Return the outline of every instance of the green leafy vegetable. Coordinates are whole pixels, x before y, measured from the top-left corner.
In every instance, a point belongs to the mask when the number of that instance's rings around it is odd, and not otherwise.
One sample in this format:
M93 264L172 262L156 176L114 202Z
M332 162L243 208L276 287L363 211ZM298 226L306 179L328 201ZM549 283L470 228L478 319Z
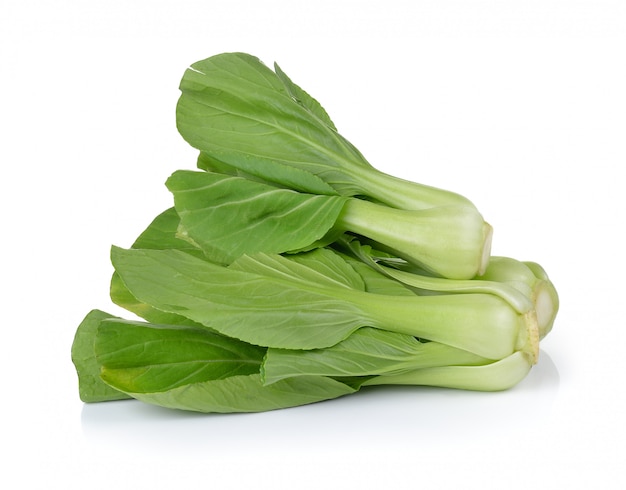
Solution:
M538 360L539 343L553 328L559 305L557 291L540 264L490 255L491 228L470 201L455 193L396 178L375 169L353 145L340 135L325 109L277 66L271 70L254 57L241 53L225 53L194 64L184 73L176 116L180 135L199 151L195 170L177 169L166 181L174 205L154 218L128 249L113 245L110 258L114 268L110 285L110 300L139 318L125 319L92 309L78 327L70 353L77 371L80 398L86 402L132 399L168 408L204 412L253 412L292 407L342 397L376 385L421 385L484 391L506 390L522 380Z
M212 172L176 171L166 183L174 196L176 210L182 222L177 234L197 246L213 261L227 264L242 254L260 251L279 253L304 250L331 243L346 231L368 237L410 261L442 275L475 275L485 257L476 255L476 243L484 244L482 221L476 223L477 215L465 207L443 206L411 211L393 209L361 199L301 193L289 189L279 188L246 178ZM259 238L250 241L251 235Z
M442 276L453 278L470 278L484 270L489 256L492 230L469 199L450 192L402 180L379 171L370 165L356 148L338 133L320 105L289 80L277 65L273 72L256 58L243 53L227 53L193 64L185 73L180 86L182 94L177 107L177 126L182 136L192 145L204 152L203 169L208 170L212 164L217 171L234 173L310 194L336 194L359 197L348 202L342 215L342 224L347 229L374 239L410 260Z
M357 149L340 135L320 105L309 96L302 97L303 91L293 84L275 64L276 74L255 57L242 53L224 53L193 64L184 74L180 87L182 94L177 105L177 126L182 136L195 147L218 160L266 180L305 192L363 196L401 209L419 209L441 205L459 205L474 208L471 202L456 194L396 178L374 169ZM292 178L296 172L300 179ZM300 180L300 187L293 181Z
M220 266L175 250L125 250L113 247L112 261L123 282L135 297L159 310L178 314L232 337L262 346L296 349L308 349L329 347L343 340L360 327L370 326L438 341L494 359L505 356L520 348L536 349L534 345L526 345L533 336L534 318L518 314L504 301L493 295L477 293L441 296L402 296L378 295L349 287L344 284L330 286L321 281L312 281L310 268L279 255L258 254L254 257L243 257L242 270ZM318 262L329 262L337 257L329 249L315 251Z

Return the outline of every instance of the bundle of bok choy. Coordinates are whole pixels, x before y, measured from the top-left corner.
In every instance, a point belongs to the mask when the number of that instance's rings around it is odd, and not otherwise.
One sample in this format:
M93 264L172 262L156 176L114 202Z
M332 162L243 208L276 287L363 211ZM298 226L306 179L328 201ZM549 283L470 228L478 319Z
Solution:
M553 284L539 264L491 255L491 227L469 200L457 194L394 177L373 168L350 142L341 136L321 105L291 81L276 64L273 71L248 53L224 53L193 64L183 76L176 114L178 131L199 153L195 170L176 170L166 181L174 203L150 223L129 248L112 247L110 259L114 268L110 291L112 302L138 317L130 320L92 309L78 327L72 348L82 401L93 402L131 398L165 407L203 412L254 412L297 406L352 394L367 386L387 384L424 385L483 391L505 390L521 381L537 361L540 341L551 329L560 303Z

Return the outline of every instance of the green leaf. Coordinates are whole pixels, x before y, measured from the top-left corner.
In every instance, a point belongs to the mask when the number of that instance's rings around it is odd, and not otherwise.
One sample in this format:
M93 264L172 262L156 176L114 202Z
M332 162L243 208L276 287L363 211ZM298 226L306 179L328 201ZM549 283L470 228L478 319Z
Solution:
M130 393L166 391L181 386L205 381L222 379L232 376L245 375L258 373L266 349L250 345L212 332L203 328L169 325L158 325L115 319L100 322L95 345L97 360L102 367L102 379L119 390Z
M413 296L416 294L404 285L404 284L389 277L376 270L364 262L353 257L340 253L339 255L343 258L346 263L361 276L364 286L365 291L376 294L395 296Z
M197 256L202 256L202 252L196 247L178 236L178 231L180 224L180 219L174 207L172 207L159 214L139 236L132 245L133 248L156 249L175 249L182 250Z
M197 159L197 165L198 169L209 172L219 173L229 175L237 176L246 178L250 180L255 180L259 182L270 183L260 177L247 173L236 167L228 164L219 160L214 157L203 152L200 152Z
M324 377L301 377L283 380L268 386L262 385L260 373L246 376L235 376L224 379L191 384L163 392L151 393L132 393L132 396L140 401L174 409L179 409L206 413L259 412L299 406L337 398L354 393L358 389L340 381Z
M199 326L199 324L183 316L178 314L160 310L137 299L128 289L117 272L113 273L110 285L110 296L113 303L123 308L145 320L152 323L172 325L182 325Z
M287 256L259 254L252 256L242 256L230 265L230 270L238 270L243 272L254 273L265 277L300 282L304 285L316 287L322 286L332 288L343 288L359 290L365 290L365 285L362 278L341 256L329 249L322 248L311 251Z
M182 93L177 105L177 127L183 138L193 146L219 160L239 168L248 173L297 190L317 194L336 194L353 195L362 192L349 175L356 174L369 164L357 150L339 135L318 110L312 111L312 102L295 89L294 85L281 78L257 58L243 53L224 53L193 64L184 74L180 87ZM292 96L296 90L298 97Z
M421 342L412 336L365 327L355 332L345 340L334 346L323 349L305 350L269 349L261 371L265 383L270 384L284 378L307 375L319 375L335 377L346 376L368 376L385 374L389 375L417 369L453 365L479 365L491 362L490 360L465 351L435 342Z
M157 216L133 243L132 248L161 250L166 249L177 249L198 257L204 257L203 252L188 242L179 238L177 234L180 223L180 219L174 208L170 208ZM199 325L184 316L159 310L135 298L122 281L118 274L114 272L111 279L110 288L110 296L113 303L129 311L150 322L160 324L187 325Z
M289 277L277 278L227 268L201 260L176 250L124 250L113 246L111 256L113 264L120 277L133 296L139 300L161 311L178 314L229 336L254 344L290 348L313 348L333 345L348 336L351 332L367 323L357 308L336 298L336 288L303 287L303 282Z
M100 377L100 366L97 361L94 349L94 345L98 328L101 322L114 317L108 313L98 310L92 310L85 317L77 329L72 346L71 353L72 360L77 372L79 384L79 396L83 402L98 402L127 399L129 396L111 387L102 381Z
M259 373L260 365L266 350L200 328L149 324L115 319L103 321L100 325L96 344L97 359L102 365L102 379L111 386L140 401L170 408L206 412L256 412L297 406L335 398L353 393L358 389L359 383L352 387L345 383L324 377L301 377L295 380L284 380L267 387L263 386Z
M249 254L261 251L268 253L280 253L300 250L314 245L331 231L345 203L345 198L338 196L312 195L279 188L239 177L209 172L177 171L167 180L167 186L174 196L176 211L182 222L178 232L199 246L211 261L227 264L243 254Z
M293 82L279 66L277 63L274 63L274 71L284 86L287 91L295 101L306 109L313 115L326 124L332 130L337 131L336 127L323 107L312 97L300 87Z

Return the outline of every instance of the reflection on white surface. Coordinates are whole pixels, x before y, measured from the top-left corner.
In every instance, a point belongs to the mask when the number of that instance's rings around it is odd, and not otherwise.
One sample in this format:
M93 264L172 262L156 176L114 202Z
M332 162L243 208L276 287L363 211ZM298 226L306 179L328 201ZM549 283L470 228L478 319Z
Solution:
M395 447L438 444L445 445L453 441L470 441L477 436L482 440L537 430L550 411L559 389L559 373L550 356L542 350L540 361L520 384L506 392L486 393L424 387L383 386L366 389L354 395L306 406L254 414L202 414L172 410L149 405L133 400L84 405L82 412L82 428L87 441L98 444L107 443L136 449L160 451L176 448L188 452L193 449L223 454L231 451L252 453L270 445L278 450L339 451L345 447L366 449L372 441L390 443Z

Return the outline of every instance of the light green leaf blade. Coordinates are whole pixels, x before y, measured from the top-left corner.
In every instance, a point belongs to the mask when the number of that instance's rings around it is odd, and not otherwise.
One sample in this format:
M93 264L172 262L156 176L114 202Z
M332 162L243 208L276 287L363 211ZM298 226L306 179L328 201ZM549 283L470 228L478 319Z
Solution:
M417 369L454 365L477 365L488 364L490 360L459 349L435 342L421 342L412 336L365 327L355 332L345 340L334 346L324 349L305 350L269 349L261 371L265 383L270 384L282 379L296 376L319 375L337 377L346 376L351 377L356 376L389 375Z
M364 262L348 255L340 253L346 263L350 265L361 277L364 285L364 290L371 293L393 296L415 296L414 292L408 288L402 283L389 277L374 269Z
M111 387L124 392L123 396L168 408L204 412L257 412L297 406L326 400L354 393L355 389L341 382L326 377L307 377L275 383L272 387L264 387L258 373L265 350L224 336L214 334L204 329L191 327L148 324L116 319L104 320L100 325L96 346L98 362L102 364L102 377Z
M227 163L221 161L214 157L203 152L200 152L197 159L197 168L204 171L236 176L242 177L260 182L271 183L260 177L247 173L240 169Z
M177 127L183 138L193 146L219 160L239 168L246 172L301 191L320 194L338 193L352 195L362 192L354 178L363 168L370 166L356 149L345 141L326 121L312 114L308 107L297 102L278 76L257 58L243 53L224 53L193 64L185 73L180 85L181 93L177 106Z
M77 329L71 349L71 356L77 372L79 384L79 394L82 401L88 403L127 399L129 396L111 387L102 381L100 377L100 366L96 359L94 347L98 327L102 321L114 317L108 313L98 310L92 310L85 317Z
M301 105L313 115L326 124L330 128L335 131L337 130L335 125L324 108L320 104L317 100L312 97L305 91L291 80L279 66L277 63L274 63L274 71L284 86L287 91L295 101Z
M133 244L132 248L161 250L165 249L176 249L200 257L204 256L203 252L199 249L177 236L180 220L174 208L170 208L157 216L138 237ZM110 296L113 303L129 311L150 322L160 324L187 325L197 325L196 323L180 315L161 311L140 301L132 295L117 273L113 272L110 286Z
M359 290L365 290L365 285L361 276L338 254L329 249L321 248L316 250L286 256L260 253L252 256L246 255L241 257L231 264L229 269L258 274L267 277L292 281L315 287L323 286L333 288L345 288Z
M320 377L301 377L283 380L268 386L263 385L259 374L244 376L235 376L224 379L187 385L164 392L150 393L131 393L132 397L144 402L168 408L211 413L258 412L289 408L337 398L354 393L356 389L332 378Z
M307 193L315 193L321 195L338 195L334 189L316 176L308 172L295 167L289 167L272 162L269 166L264 164L259 166L255 174L248 172L243 169L220 160L214 155L210 155L201 151L198 156L197 161L197 165L198 169L205 171L246 178L248 180L259 182L284 189L289 189ZM308 184L301 185L300 182L306 182L312 180L320 183L313 185Z
M132 246L133 248L156 249L179 249L199 256L203 255L200 250L178 236L178 229L180 225L180 219L174 207L172 207L159 214L137 238Z
M113 303L149 322L158 324L200 326L199 324L183 316L178 314L160 310L137 299L128 289L117 272L113 273L110 285L110 297Z
M240 341L217 334L203 328L169 325L158 325L115 319L101 321L95 343L95 350L98 362L102 367L101 377L105 382L121 391L132 393L166 391L180 386L235 376L259 373L260 365L266 350Z
M227 264L241 255L258 252L277 253L295 251L314 246L332 230L345 202L344 197L307 194L279 188L239 177L210 172L186 171L181 170L174 173L167 181L167 186L174 196L176 210L181 222L179 232L203 250L210 261Z
M125 250L113 246L111 256L114 267L131 294L139 300L161 311L178 314L227 335L253 344L286 348L304 349L326 347L338 343L355 330L370 323L358 307L336 298L336 290L322 287L303 287L303 283L288 278L282 279L227 268L201 260L178 250Z

